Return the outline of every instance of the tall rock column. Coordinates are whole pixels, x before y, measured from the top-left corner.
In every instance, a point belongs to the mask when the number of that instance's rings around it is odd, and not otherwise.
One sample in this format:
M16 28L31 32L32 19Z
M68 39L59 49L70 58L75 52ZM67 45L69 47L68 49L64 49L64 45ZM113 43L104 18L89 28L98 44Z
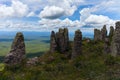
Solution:
M78 56L82 54L82 32L80 30L76 30L78 31L75 31L75 35L73 45L73 51L72 49L73 53L72 51L72 56L70 57L75 58Z
M68 33L69 33L67 28L64 28L64 32L65 44L65 49L66 51L69 50L69 37Z
M58 47L58 51L62 52L60 53L66 53L64 52L68 51L69 47L69 43L68 30L67 28L61 29L60 27L59 32L56 33L56 40Z
M68 29L66 28L62 29L61 27L58 32L56 34L52 31L51 35L50 48L50 52L53 53L56 51L58 51L62 53L64 53L68 51L69 49L69 42Z
M50 41L50 53L53 53L57 51L57 46L55 33L54 31L51 32Z
M111 55L115 56L120 55L120 21L118 22L116 22L116 27L115 25L116 28L112 39L111 48L111 52L112 50Z
M94 41L98 41L103 39L102 38L101 31L97 29L94 29Z
M20 64L21 63L24 58L25 60L25 48L24 37L22 33L20 32L18 33L17 33L15 38L12 44L10 52L9 52L5 58L4 62L9 65L13 65Z
M112 25L110 28L109 37L110 41L112 41L112 38L114 34L114 29Z
M103 40L104 42L107 37L107 31L106 26L105 24L101 30L102 41Z

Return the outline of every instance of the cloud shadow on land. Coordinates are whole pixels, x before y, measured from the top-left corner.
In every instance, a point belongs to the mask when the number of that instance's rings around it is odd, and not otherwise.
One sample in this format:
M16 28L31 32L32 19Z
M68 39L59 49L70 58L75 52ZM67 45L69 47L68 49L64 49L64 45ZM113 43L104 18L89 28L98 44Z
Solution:
M1 64L4 60L4 56L0 56L0 62Z
M43 40L40 42L49 43L50 43L50 40Z
M0 39L0 42L11 42L15 39ZM35 39L25 39L25 41L33 41Z
M35 57L40 56L45 53L43 52L37 52L35 53L30 53L26 54L27 59L28 58L32 58Z

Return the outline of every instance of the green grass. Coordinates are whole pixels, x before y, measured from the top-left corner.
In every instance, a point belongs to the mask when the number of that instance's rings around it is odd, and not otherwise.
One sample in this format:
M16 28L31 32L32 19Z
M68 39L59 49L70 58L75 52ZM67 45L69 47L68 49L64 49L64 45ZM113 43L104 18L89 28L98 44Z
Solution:
M72 60L67 56L58 52L52 54L48 53L45 54L39 57L39 61L36 66L20 66L9 68L5 68L0 75L0 80L37 80L120 80L120 56L114 57L108 54L103 53L103 48L104 43L102 42L96 42L92 41L88 43L85 41L83 41L83 47L82 45L83 52L81 55L76 58ZM26 42L27 46L28 55L33 53L28 53L31 52L38 52L39 55L39 50L38 50L40 46L38 43L38 40L33 43L35 44L32 44L28 42ZM44 45L44 49L42 45L41 47L44 52L46 46L49 46L49 43ZM36 46L38 51L35 51L36 48L32 48ZM40 44L45 44L42 42L40 42ZM37 54L38 53L34 53L32 54ZM34 55L30 55L32 56ZM71 43L72 45L72 42ZM46 49L47 51L47 48ZM31 50L32 49L34 50Z
M0 63L0 71L3 71L5 66L3 63Z
M29 41L25 41L26 49L26 53L27 57L33 57L42 55L44 53L49 50L49 43L48 42L44 42L48 40L47 38L41 38L43 39L31 40ZM7 53L9 53L11 47L12 41L10 42L0 42L0 62L2 62L5 55L7 55Z

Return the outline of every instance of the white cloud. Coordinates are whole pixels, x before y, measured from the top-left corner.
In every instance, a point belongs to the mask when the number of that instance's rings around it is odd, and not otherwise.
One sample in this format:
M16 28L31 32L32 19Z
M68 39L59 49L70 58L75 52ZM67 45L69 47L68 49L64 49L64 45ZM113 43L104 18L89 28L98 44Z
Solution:
M78 28L81 28L82 24L77 20L75 21L71 21L71 20L67 18L63 20L57 19L52 19L54 20L48 19L43 19L39 21L40 26L45 28L50 31L53 30L59 30L57 29L62 28L66 27L70 29L72 31L73 31Z
M34 12L30 12L27 16L28 17L33 17L37 16Z
M40 18L54 19L58 18L64 15L64 9L60 8L61 7L51 6L46 6L43 10L42 12L41 10L40 16L39 14Z
M46 19L46 17L51 19L52 18L58 18L62 16L72 16L77 9L78 5L79 5L85 1L83 0L60 0L58 3L58 0L50 0L46 2L46 6L45 4L42 12L40 12L40 14L41 16L45 15L45 17ZM49 12L51 13L46 13ZM40 17L43 18L44 18L44 17ZM55 17L54 15L55 13Z
M5 0L1 0L0 3L0 18L13 17L40 17L41 19L39 22L40 25L35 25L34 27L33 24L26 24L18 23L13 25L12 23L8 25L7 25L8 23L5 24L6 28L17 29L21 29L22 31L23 27L26 31L28 29L35 30L47 29L48 30L57 29L60 27L67 27L72 29L75 28L80 28L87 25L87 26L98 27L98 28L103 26L105 24L109 25L113 25L115 21L106 14L106 15L103 14L107 13L111 13L120 14L120 1L116 0L97 0L99 1L93 0L6 0L8 3L8 1L12 3L8 5L6 4L2 4L5 3ZM63 20L58 19L62 16L69 17L67 16L72 16L74 13L78 8L78 7L82 7L80 6L82 5L87 8L83 8L80 12L80 20L77 20L73 21L67 18ZM2 27L2 26L0 27L1 29ZM87 7L85 6L88 5ZM114 14L113 16L115 16ZM116 16L118 16L117 14ZM11 28L10 26L11 24ZM35 27L36 26L38 27ZM33 26L33 29L32 28Z
M81 17L80 15L80 20L81 24L85 25L83 26L87 26L98 27L99 28L103 26L104 25L109 25L107 26L114 25L115 21L111 19L107 16L101 15L97 15L93 13L96 11L96 8L92 7L93 8L84 8L80 11Z
M6 6L8 5L2 4L0 6L0 14L1 12L0 16L1 18L14 17L22 17L27 15L28 11L28 6L19 1L12 1L12 2L11 6Z
M113 21L111 19L106 16L100 15L91 15L84 21L89 24L89 23L96 24L103 24L101 23L105 24L111 22L109 21Z

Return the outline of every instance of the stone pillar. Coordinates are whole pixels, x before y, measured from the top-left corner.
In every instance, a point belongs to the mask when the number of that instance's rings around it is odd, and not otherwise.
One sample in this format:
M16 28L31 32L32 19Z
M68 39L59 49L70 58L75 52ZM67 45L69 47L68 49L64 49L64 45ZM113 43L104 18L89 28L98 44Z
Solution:
M116 27L115 25L116 28L112 39L111 48L111 52L112 50L111 55L115 56L120 55L120 21L118 22L116 22Z
M112 25L110 28L109 37L110 41L112 41L112 38L114 34L114 29Z
M72 56L70 57L75 58L78 56L82 54L82 32L80 30L76 30L78 31L75 31L75 35L73 45Z
M102 38L101 31L97 29L94 29L94 41L98 41L102 40Z
M52 52L54 52L53 49L60 52L60 53L64 53L68 51L69 49L69 42L68 29L66 28L62 29L61 27L58 32L56 34L54 33L51 34L51 39L50 43L51 41L50 50ZM53 45L54 43L54 47Z
M54 31L51 32L50 41L50 53L53 53L57 51L57 46L55 33Z
M5 58L5 61L4 62L9 65L13 65L20 64L21 63L24 58L25 60L25 48L24 37L22 33L20 32L18 33L17 33L15 38L12 44L10 52L9 52Z
M103 40L104 42L107 37L107 31L106 26L105 24L101 30L102 41Z

